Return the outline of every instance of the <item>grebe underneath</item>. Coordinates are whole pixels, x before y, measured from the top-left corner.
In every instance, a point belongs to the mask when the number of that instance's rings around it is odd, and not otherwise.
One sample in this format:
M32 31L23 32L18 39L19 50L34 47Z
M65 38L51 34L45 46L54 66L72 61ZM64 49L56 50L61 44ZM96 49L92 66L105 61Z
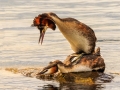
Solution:
M65 61L64 59L64 62L59 61L61 60L56 60L52 62L50 62L50 63L47 67L43 68L43 70L39 73L37 74L52 74L57 72L58 70L62 73L78 72L95 71L104 72L105 68L105 65L103 57L102 59L100 53L100 48L97 48L96 52L94 54L90 55L84 55L79 62L77 61L73 62L75 61L71 61L70 56L67 57Z

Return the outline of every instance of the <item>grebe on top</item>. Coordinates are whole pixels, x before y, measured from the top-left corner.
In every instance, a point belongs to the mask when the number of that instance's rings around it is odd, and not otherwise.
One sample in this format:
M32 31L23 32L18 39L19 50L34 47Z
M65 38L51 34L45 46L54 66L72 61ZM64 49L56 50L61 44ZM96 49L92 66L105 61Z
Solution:
M55 13L44 13L42 14L41 14L34 18L33 25L31 26L38 26L36 27L40 30L40 34L39 43L41 40L41 44L42 44L45 32L46 32L47 28L50 28L54 30L56 29L56 25L57 25L59 29L64 36L68 41L70 43L72 50L76 53L71 55L76 56L78 56L82 53L87 54L92 54L94 51L96 43L96 37L94 31L88 26L84 24L73 18L62 18L58 17Z

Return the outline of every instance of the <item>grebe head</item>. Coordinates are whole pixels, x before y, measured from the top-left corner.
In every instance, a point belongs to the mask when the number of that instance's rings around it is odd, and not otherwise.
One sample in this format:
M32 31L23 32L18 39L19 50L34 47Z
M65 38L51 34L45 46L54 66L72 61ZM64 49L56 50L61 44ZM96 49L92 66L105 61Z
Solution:
M58 67L57 66L53 66L53 67L47 69L43 69L39 74L38 72L38 76L40 74L53 74L57 72L58 71Z
M53 30L57 29L56 28L56 26L54 22L50 16L57 16L53 13L45 13L41 14L34 18L33 23L31 26L35 26L39 29L37 30L40 30L40 35L38 44L39 43L41 42L41 44L42 44L46 30L48 29L46 28L51 28Z
M53 62L48 63L50 64L49 65L43 68L40 73L36 74L38 75L41 74L53 74L57 72L58 70L58 68L57 63L58 65L58 60L57 60Z

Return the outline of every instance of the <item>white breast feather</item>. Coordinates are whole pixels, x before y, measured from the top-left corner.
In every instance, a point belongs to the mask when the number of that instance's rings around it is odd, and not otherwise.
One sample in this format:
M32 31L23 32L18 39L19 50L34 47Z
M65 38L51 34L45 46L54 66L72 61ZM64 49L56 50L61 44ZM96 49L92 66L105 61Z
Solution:
M58 27L64 36L68 41L71 45L72 50L75 52L79 52L81 50L87 53L89 53L89 51L88 51L90 47L89 44L88 40L81 34L80 36L80 32L79 32L75 30L73 30L73 26L71 29L70 27L72 26L68 26L71 24L66 24L60 21L59 19L52 17L56 23Z
M71 46L71 48L72 48L74 52L79 52L77 51L82 50L87 53L90 47L89 48L89 43L87 39L83 36L82 37L82 33L80 36L80 31L78 34L78 32L74 30L74 33L73 30L66 30L69 28L65 28L66 26L63 28L62 29L63 25L62 27L58 26L60 30L64 36L69 42Z
M76 65L70 68L67 67L67 68L63 66L60 66L58 65L59 70L63 73L75 72L79 72L92 71L92 69L87 66L83 65L78 65L80 64Z

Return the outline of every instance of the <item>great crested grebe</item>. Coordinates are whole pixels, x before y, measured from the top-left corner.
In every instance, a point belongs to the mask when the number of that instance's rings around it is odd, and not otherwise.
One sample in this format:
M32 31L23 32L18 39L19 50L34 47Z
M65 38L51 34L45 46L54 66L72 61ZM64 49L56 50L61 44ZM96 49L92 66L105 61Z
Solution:
M80 59L75 65L74 62L70 61L70 56L68 56L64 62L59 61L61 60L56 60L52 62L50 62L50 64L41 70L41 72L36 75L43 74L53 74L57 72L59 69L61 73L65 73L76 72L80 72L93 71L104 72L105 68L105 65L103 57L102 59L100 53L100 48L97 48L96 52L95 53L90 55L86 55L81 58L81 61Z
M37 26L37 27L40 31L39 43L40 41L41 43L42 44L45 32L46 32L47 28L50 28L54 30L56 29L56 25L57 25L59 29L64 36L68 41L70 43L72 50L76 53L70 55L73 56L78 56L78 58L81 57L82 54L92 54L94 51L96 43L96 37L94 31L88 26L83 23L82 23L77 20L73 18L60 18L54 13L45 13L41 14L34 18L34 20L32 26Z

